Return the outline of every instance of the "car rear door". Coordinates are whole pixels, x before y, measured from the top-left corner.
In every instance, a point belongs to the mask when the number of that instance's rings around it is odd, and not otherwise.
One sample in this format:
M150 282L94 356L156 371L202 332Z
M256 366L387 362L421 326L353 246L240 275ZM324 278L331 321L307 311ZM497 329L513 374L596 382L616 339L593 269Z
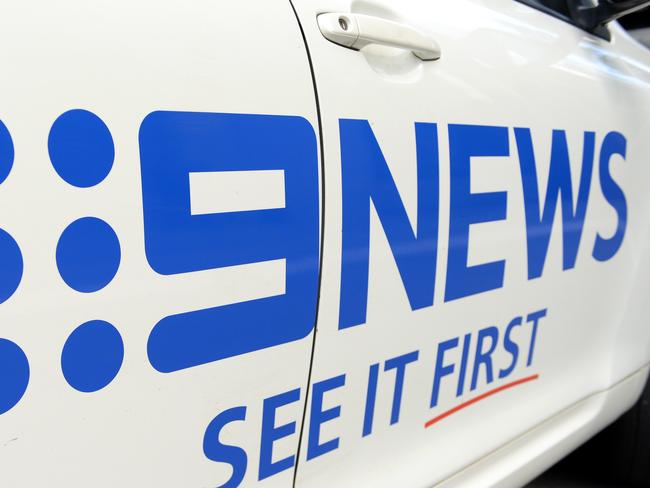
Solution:
M22 487L211 486L241 483L291 487L298 435L276 439L274 425L283 425L286 433L301 423L314 326L318 279L320 208L316 105L304 42L290 2L142 1L138 2L29 1L3 3L0 19L0 121L0 427L0 486ZM290 394L263 404L261 400L287 389Z
M514 1L293 0L310 49L321 110L325 160L325 208L322 289L308 407L297 477L297 486L432 486L584 397L607 388L648 362L647 305L627 300L635 286L641 257L647 252L648 208L648 111L650 107L650 59L616 30L612 42L584 32L556 18Z

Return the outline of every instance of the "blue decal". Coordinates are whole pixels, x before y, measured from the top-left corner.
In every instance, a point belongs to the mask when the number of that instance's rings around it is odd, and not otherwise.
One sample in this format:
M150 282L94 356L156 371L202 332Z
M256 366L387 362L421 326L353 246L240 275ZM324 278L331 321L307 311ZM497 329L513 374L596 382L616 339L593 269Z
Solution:
M455 363L445 364L444 357L446 352L457 347L459 343L459 339L457 337L439 343L437 350L435 369L432 392L430 404L430 407L436 407L438 403L441 383L441 379L445 376L453 374L455 370Z
M619 249L623 242L627 223L627 204L625 196L620 186L615 182L611 176L609 164L612 156L616 154L625 159L626 153L626 140L624 136L617 132L611 132L606 135L601 147L599 162L599 170L600 184L603 195L608 203L613 207L617 215L617 223L615 232L610 238L604 238L598 233L595 241L592 255L597 261L605 261L611 259Z
M362 434L364 437L371 434L373 425L374 413L376 398L379 369L379 363L375 363L370 366L369 371L364 418Z
M365 323L367 305L369 262L370 205L372 201L381 222L396 263L412 309L419 309L433 305L438 230L439 186L437 124L415 123L417 154L417 226L414 232L387 164L369 123L365 120L352 120L340 119L343 208L342 261L339 322L339 330Z
M528 261L528 279L534 279L542 275L558 200L561 200L563 240L563 270L572 269L575 265L589 197L595 146L595 134L591 132L584 132L582 167L576 206L574 211L571 170L566 135L565 131L553 130L552 138L551 157L547 189L542 213L540 210L540 200L534 152L530 129L524 128L514 128L515 136L518 149L525 208L527 237Z
M23 258L17 243L8 233L0 228L0 303L4 302L15 292L19 285L23 275ZM6 179L10 172L14 162L14 146L6 126L0 120L0 184ZM0 398L0 413L2 413L2 401Z
M461 396L464 392L466 374L467 370L467 366L469 354L469 350L471 341L471 333L466 333L463 340L462 352L457 384L456 395L457 397Z
M499 375L500 379L504 378L511 374L517 364L519 349L518 345L512 340L510 336L513 329L522 325L522 317L515 317L508 325L505 332L503 345L505 350L512 356L512 360L509 366L500 370Z
M154 112L146 117L140 128L140 143L146 256L151 267L160 274L169 275L279 259L286 259L286 294L163 317L152 330L148 343L149 361L160 372L171 372L301 339L314 328L319 270L319 194L317 149L315 135L309 122L300 117L178 112ZM242 170L283 170L285 177L285 208L200 215L191 215L189 173Z
M120 245L117 236L111 227L103 220L93 217L85 217L72 222L62 233L56 248L56 260L59 273L68 286L80 292L88 293L97 291L105 287L114 277L118 269L121 257Z
M21 348L14 343L6 339L0 339L0 415L8 411L18 403L24 394L29 383L30 371L27 358Z
M4 182L11 170L14 159L14 148L11 136L8 130L2 121L0 121L0 183Z
M48 139L48 149L52 165L61 178L73 186L85 188L99 184L107 176L111 169L114 161L115 151L112 137L107 127L101 119L91 112L79 109L74 109L66 112L59 116L53 124Z
M279 426L275 425L276 412L278 408L300 400L300 389L298 388L272 397L266 398L263 403L263 414L260 441L259 480L262 480L294 466L295 458L294 454L277 461L273 462L273 445L275 441L289 436L295 433L296 429L296 422L293 421Z
M239 486L245 475L247 467L247 456L246 451L242 448L221 443L219 437L222 429L231 422L246 420L246 407L241 406L232 408L222 412L213 419L208 426L204 434L203 445L203 450L206 457L213 461L226 463L232 465L232 474L228 481L221 485L220 488L233 488Z
M323 410L323 404L324 394L329 391L339 388L345 385L345 376L344 374L315 383L312 388L312 397L311 402L307 452L307 461L339 448L339 438L337 437L321 443L320 436L320 428L322 424L339 417L341 413L341 407L338 405L328 409Z
M492 355L497 347L499 336L499 328L492 326L479 330L473 369L471 380L470 391L476 390L481 365L485 365L486 377L486 384L489 384L493 382L493 370ZM484 350L483 345L486 338L490 338L490 344L487 350Z
M4 230L0 229L0 303L4 302L11 297L18 287L22 278L23 270L23 258L19 247L13 237Z
M507 192L471 193L471 157L501 157L509 155L509 145L507 127L460 125L449 125L450 165L450 208L449 241L445 301L449 301L503 287L505 260L468 266L469 229L471 225L501 220L505 220L507 213Z
M419 356L419 351L414 351L409 353L389 359L385 362L384 371L388 371L392 369L396 369L395 384L392 404L390 424L392 425L398 422L399 418L404 381L405 371L407 364L417 361Z
M105 387L115 378L121 367L124 354L124 348L121 336L114 326L104 321L94 320L83 324L76 328L68 338L63 348L61 359L62 371L67 382L75 389L82 392L95 392Z
M529 314L526 319L528 323L532 323L532 329L531 338L527 362L527 367L531 366L533 360L533 356L536 343L537 332L538 328L539 320L547 316L547 309L543 309Z

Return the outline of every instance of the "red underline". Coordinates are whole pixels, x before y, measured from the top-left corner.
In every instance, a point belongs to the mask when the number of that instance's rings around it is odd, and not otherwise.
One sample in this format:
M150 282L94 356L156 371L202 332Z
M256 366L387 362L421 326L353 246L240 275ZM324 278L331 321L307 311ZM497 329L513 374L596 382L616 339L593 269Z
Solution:
M495 394L522 384L539 379L539 375L535 374L500 386L484 393L478 396L460 404L433 418L425 423L424 427L427 428L434 424L455 413L469 406L487 398Z

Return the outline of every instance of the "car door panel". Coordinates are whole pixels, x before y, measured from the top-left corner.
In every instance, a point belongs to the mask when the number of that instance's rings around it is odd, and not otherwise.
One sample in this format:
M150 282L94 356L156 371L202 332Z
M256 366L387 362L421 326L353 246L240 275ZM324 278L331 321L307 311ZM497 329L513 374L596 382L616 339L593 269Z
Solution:
M628 299L648 270L640 261L647 246L648 217L647 119L650 58L614 27L612 43L517 2L469 0L454 2L294 1L310 50L321 110L325 160L325 208L322 286L308 410L297 477L298 486L429 486L448 477L578 401L607 388L648 364L647 305ZM371 44L358 51L329 42L319 31L317 15L330 12L378 17L415 29L439 43L441 59L424 62L408 50Z
M68 0L60 2L27 1L3 5L0 25L2 77L0 97L4 159L11 140L13 163L0 188L1 228L16 244L5 238L1 259L20 268L22 280L0 307L1 364L0 485L16 487L51 486L215 486L237 481L266 486L292 486L292 465L278 469L272 461L291 457L297 450L298 436L276 442L272 460L259 444L264 398L286 388L297 392L277 413L278 423L286 414L300 424L312 343L318 280L320 204L316 105L308 60L298 24L289 2L86 2Z

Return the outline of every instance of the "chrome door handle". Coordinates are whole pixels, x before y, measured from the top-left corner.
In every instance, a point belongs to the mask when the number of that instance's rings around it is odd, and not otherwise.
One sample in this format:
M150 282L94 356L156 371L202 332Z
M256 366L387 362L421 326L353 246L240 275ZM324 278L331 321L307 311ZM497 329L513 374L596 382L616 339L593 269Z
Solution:
M324 13L317 16L317 20L319 28L324 37L334 43L357 50L371 44L377 44L410 50L416 56L424 61L440 59L441 54L440 48L437 42L413 27L397 22L363 14L339 13Z

